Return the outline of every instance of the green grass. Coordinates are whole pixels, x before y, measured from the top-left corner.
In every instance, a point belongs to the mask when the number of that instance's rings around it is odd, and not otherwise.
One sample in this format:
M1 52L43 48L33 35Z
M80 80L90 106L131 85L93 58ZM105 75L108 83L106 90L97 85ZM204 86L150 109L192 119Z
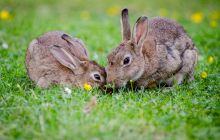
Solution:
M209 27L211 11L220 11L219 7L220 3L217 1L193 0L195 1L151 1L147 2L144 0L136 2L128 1L120 1L120 2L108 0L104 2L100 0L96 0L92 2L79 0L71 1L54 1L50 0L46 2L43 0L36 1L24 0L20 1L8 0L0 1L0 10L5 9L9 11L13 17L11 20L0 20L0 140L11 139L91 139L95 140L102 139L198 139L220 139L220 66L219 62L220 56L220 21L216 20L218 24L216 28ZM91 92L87 92L76 88L72 88L72 94L68 99L63 95L64 88L59 86L44 90L39 89L31 82L27 76L24 63L26 48L31 40L45 32L52 30L62 30L72 35L80 38L85 42L90 53L90 58L95 60L104 66L106 65L106 56L121 40L119 15L109 17L106 13L106 9L114 5L129 8L132 22L133 24L139 15L157 16L161 13L169 18L176 19L179 23L183 25L193 39L200 52L200 57L196 72L195 82L169 88L146 89L145 91L120 90L112 95L107 95L98 89ZM98 103L89 114L84 114L83 109L92 96L97 96ZM191 21L190 16L195 12L202 12L204 15L204 19L201 24L196 24ZM83 11L87 11L91 17L87 20L79 14ZM208 78L202 79L199 74L204 71L208 72ZM213 64L208 63L208 56L214 56L215 60ZM5 43L9 45L5 50L1 45Z

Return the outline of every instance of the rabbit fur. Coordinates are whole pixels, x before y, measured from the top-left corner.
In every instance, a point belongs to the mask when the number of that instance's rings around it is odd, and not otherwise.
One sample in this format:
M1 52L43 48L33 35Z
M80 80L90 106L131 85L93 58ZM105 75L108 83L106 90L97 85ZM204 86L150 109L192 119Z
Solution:
M105 84L105 78L106 76L104 68L93 61L89 60L87 50L85 49L85 45L80 39L71 37L63 32L61 31L52 31L44 34L31 41L28 48L26 52L26 64L27 72L31 80L35 82L38 86L42 88L46 88L52 85L57 84L66 84L75 86L83 88L83 85L86 83L96 87L101 86Z
M196 65L198 56L198 51L193 42L186 32L183 27L176 22L172 20L164 18L156 17L149 19L145 16L142 16L138 18L134 26L132 34L131 33L128 13L128 9L123 9L121 13L122 37L122 41L108 56L108 64L106 67L107 78L106 79L107 83L112 83L118 88L125 86L128 82L132 80L137 87L145 87L143 88L154 86L164 82L171 87L174 83L181 84L184 80L188 81L192 81L194 78L194 69Z

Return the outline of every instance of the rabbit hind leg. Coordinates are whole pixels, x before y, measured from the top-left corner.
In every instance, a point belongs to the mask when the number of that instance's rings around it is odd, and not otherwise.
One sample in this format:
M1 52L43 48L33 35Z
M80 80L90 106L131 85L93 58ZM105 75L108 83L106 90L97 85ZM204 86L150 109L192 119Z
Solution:
M175 84L182 84L185 79L186 79L187 82L189 82L193 80L194 80L194 69L197 62L197 51L193 49L188 49L183 53L182 58L182 66L180 70L174 75L168 79L166 80L166 84L169 86L171 86Z
M186 74L185 80L188 82L190 82L194 80L194 70L197 63L198 56L197 51L196 49L189 49L184 52L182 60L183 60L183 66L180 71Z
M48 88L50 84L50 83L45 77L41 77L41 79L40 77L37 83L38 86L42 88Z

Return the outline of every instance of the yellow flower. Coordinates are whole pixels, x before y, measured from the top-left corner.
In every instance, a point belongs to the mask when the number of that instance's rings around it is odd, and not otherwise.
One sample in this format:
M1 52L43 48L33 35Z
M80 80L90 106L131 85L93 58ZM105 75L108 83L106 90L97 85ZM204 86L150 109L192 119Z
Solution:
M119 15L120 11L120 7L116 5L112 5L114 6L109 7L106 12L108 16L115 16Z
M91 17L90 13L87 11L83 11L80 13L80 17L85 20L89 20Z
M200 77L204 79L207 78L208 74L208 73L204 71L200 73Z
M197 24L202 22L204 18L204 16L202 12L197 12L191 15L191 19L194 23L198 23Z
M11 18L11 16L9 12L5 10L2 10L0 13L0 19L5 20L7 20Z
M211 20L213 21L210 21L210 26L214 28L216 28L218 24L215 20Z
M214 57L213 56L209 56L208 61L211 65L214 61Z
M212 20L218 20L220 17L220 12L218 11L213 11L210 16Z
M92 90L92 86L86 83L84 85L84 89L87 91L91 91Z

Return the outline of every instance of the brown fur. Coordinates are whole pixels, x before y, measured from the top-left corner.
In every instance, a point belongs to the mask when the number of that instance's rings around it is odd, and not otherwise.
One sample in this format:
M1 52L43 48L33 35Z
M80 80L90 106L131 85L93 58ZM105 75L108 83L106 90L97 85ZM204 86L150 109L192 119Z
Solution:
M87 83L93 86L99 86L105 84L105 72L104 68L99 65L95 62L88 59L87 52L85 48L84 44L81 40L67 36L68 41L61 37L65 34L59 31L52 31L45 34L33 40L30 44L27 50L26 55L26 64L27 72L31 80L33 80L36 84L42 88L46 88L51 85L58 84L68 84L79 87L83 88L84 83ZM67 52L74 58L82 63L73 70L67 67L62 64L52 55L50 50L54 45L59 46ZM90 73L97 72L101 75L101 80L99 81L94 80Z
M162 81L166 82L169 85L173 85L174 83L181 84L184 79L190 81L194 79L194 69L197 62L197 49L191 39L186 33L182 26L174 21L168 19L156 17L149 20L145 16L141 16L137 21L134 27L133 34L131 40L125 40L123 36L123 42L108 55L109 64L106 68L107 76L107 83L114 83L117 87L121 87L125 85L129 80L133 80L138 87L147 87L155 83L159 83ZM125 56L130 55L130 58L132 58L130 65L125 65L121 64ZM123 27L124 26L129 25L129 23L121 23L124 30L130 27ZM129 22L129 21L123 18L127 18L122 16L122 17L122 21ZM122 30L122 36L127 32ZM127 10L122 10L123 12Z

